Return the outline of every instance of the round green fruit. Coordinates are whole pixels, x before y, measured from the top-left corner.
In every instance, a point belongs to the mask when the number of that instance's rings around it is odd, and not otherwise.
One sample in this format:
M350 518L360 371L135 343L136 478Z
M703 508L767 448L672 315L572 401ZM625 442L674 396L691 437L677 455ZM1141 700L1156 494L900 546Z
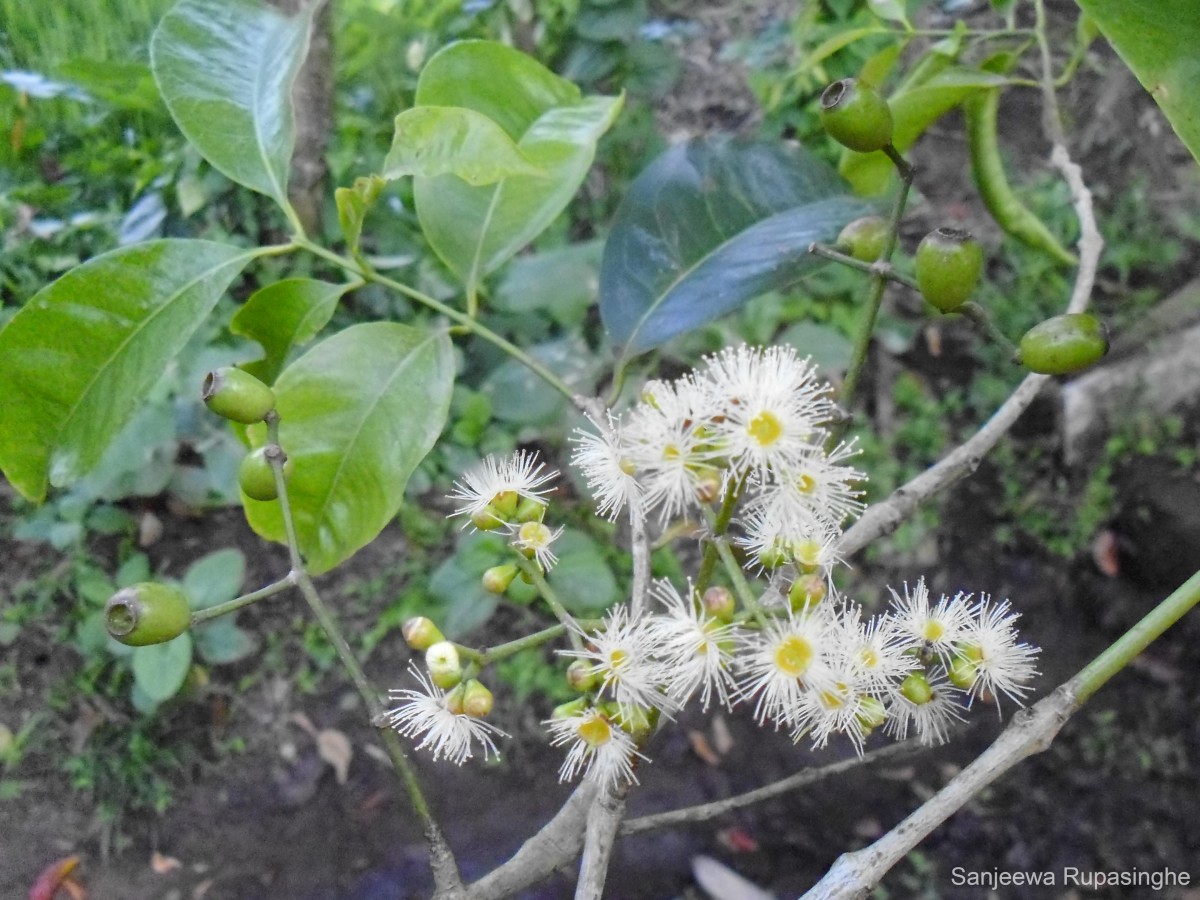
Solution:
M886 99L874 88L853 78L847 78L830 84L821 95L819 116L822 126L831 137L851 150L866 152L881 150L891 143L893 130L892 115Z
M267 447L263 446L252 451L244 457L239 467L238 478L241 489L244 494L254 500L267 501L276 499L278 495L274 473L271 463L266 454ZM285 457L282 467L285 481L289 478L294 468L294 464L290 458Z
M968 231L951 228L940 228L926 235L918 247L915 258L916 281L923 297L933 306L945 314L955 311L967 301L980 279L983 269L983 249Z
M1107 353L1109 346L1107 327L1093 315L1085 313L1071 313L1050 318L1033 327L1022 337L1018 348L1017 361L1032 371L1040 374L1061 375L1074 373L1094 364Z
M873 263L881 257L886 246L889 232L889 223L880 216L866 216L854 220L844 227L837 238L836 245L850 256L862 262Z
M207 374L202 385L202 399L211 411L225 418L244 424L260 422L274 408L275 398L272 390L256 377L241 369L234 367L223 367Z
M132 646L145 646L169 641L186 631L190 624L191 612L186 595L179 589L161 583L147 582L125 587L112 596L105 605L104 620L107 632L121 643Z

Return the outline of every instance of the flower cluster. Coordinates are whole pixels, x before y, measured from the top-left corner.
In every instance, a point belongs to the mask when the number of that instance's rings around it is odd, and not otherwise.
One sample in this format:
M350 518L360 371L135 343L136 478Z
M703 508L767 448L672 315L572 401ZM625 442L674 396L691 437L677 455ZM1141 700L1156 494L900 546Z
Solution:
M664 522L732 492L741 500L740 540L761 566L771 568L792 561L806 571L828 572L837 559L837 542L843 522L863 509L857 484L865 475L846 464L856 451L845 443L826 450L830 427L837 417L828 385L817 381L815 369L789 347L755 348L740 346L707 358L701 369L673 382L649 382L639 403L621 417L610 414L606 423L592 422L599 433L577 432L573 462L583 473L596 498L598 513L612 518L628 504L645 514L655 511Z

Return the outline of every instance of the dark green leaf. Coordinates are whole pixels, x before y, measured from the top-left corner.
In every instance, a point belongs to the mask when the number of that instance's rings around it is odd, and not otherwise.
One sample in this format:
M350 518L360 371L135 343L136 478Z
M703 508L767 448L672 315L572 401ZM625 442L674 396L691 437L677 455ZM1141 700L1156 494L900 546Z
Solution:
M257 253L205 241L165 240L121 248L87 262L39 292L0 332L0 380L6 394L0 408L0 468L19 492L28 499L41 501L49 483L59 487L76 480L98 463L106 448L245 264Z
M264 194L286 208L288 171L295 141L294 115L291 100L292 84L307 52L310 25L315 3L307 3L297 15L289 17L262 0L182 0L163 17L150 43L151 65L162 96L180 129L214 167L241 185Z
M501 535L484 533L472 533L461 536L455 553L435 570L429 581L429 592L440 605L431 614L444 634L451 638L461 637L484 624L495 611L499 598L485 589L480 580L487 569L510 561L512 552Z
M245 555L236 548L225 548L207 554L192 564L185 573L182 586L192 610L200 610L234 599L240 594L245 576Z
M481 391L491 399L491 413L496 419L522 425L546 425L563 421L571 406L567 399L524 365L510 358L495 368L481 385ZM528 352L555 373L578 394L592 395L599 361L579 334L572 334L536 346Z
M600 312L611 339L628 356L645 351L732 310L753 296L788 286L818 261L806 251L813 241L831 241L848 221L869 211L869 206L843 195L844 185L827 166L794 146L718 139L697 139L670 148L632 183L617 213L603 255L600 280Z
M208 663L214 665L227 664L239 661L254 652L258 645L254 637L243 629L236 625L231 614L203 624L193 629L196 651Z
M553 546L559 558L557 563L550 571L547 579L568 611L580 616L597 616L619 599L620 590L611 571L611 567L596 542L584 532L567 528Z
M446 332L427 332L394 323L364 323L349 328L320 343L285 369L274 386L281 423L281 444L296 466L288 486L301 551L314 575L329 570L374 539L399 509L408 477L432 447L446 420L455 373L452 347ZM277 501L261 502L243 498L249 523L260 535L282 543L286 537ZM256 425L253 439L261 445L264 436Z
M1200 162L1200 97L1196 94L1200 80L1200 10L1194 0L1156 0L1150 3L1139 0L1076 0L1161 108L1174 129L1196 160Z
M474 186L491 185L513 175L541 175L539 168L529 161L506 132L486 115L464 107L418 106L396 116L393 142L383 166L382 177L390 180L412 175L428 178L450 174Z
M149 700L160 703L174 696L182 686L190 668L192 656L192 637L186 632L165 643L135 648L131 656L135 685Z
M265 358L245 365L244 369L268 384L273 383L283 368L291 351L313 339L331 318L341 297L349 288L349 284L335 284L309 279L295 278L281 281L263 288L256 292L234 316L230 324L230 331L257 341L265 349Z
M437 253L473 292L480 281L546 228L568 203L589 169L599 137L610 127L623 102L620 98L582 97L578 88L511 47L483 41L465 41L450 45L433 56L420 76L416 97L418 106L465 107L492 119L516 143L524 157L539 170L539 175L515 175L488 186L473 186L450 174L414 179L415 204L424 234Z

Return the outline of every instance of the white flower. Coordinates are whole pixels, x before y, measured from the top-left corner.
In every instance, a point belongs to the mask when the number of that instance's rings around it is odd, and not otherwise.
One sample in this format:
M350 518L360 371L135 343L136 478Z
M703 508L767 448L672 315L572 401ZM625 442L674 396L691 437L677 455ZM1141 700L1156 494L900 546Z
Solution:
M750 510L740 522L744 533L735 538L735 542L746 548L761 567L766 559L778 560L780 556L795 563L804 573L819 572L828 579L834 568L843 561L839 550L842 534L840 530L826 522L799 514L787 516L761 506Z
M461 482L455 482L455 490L449 497L463 503L452 515L466 515L469 523L489 527L498 527L506 521L497 517L497 512L512 514L522 498L544 506L547 502L542 495L550 490L545 485L558 475L558 471L544 472L545 464L536 461L536 455L522 450L502 459L489 455L477 466L466 473Z
M792 734L793 741L797 742L805 736L811 737L813 749L824 747L833 733L845 734L851 741L857 753L861 756L867 732L865 717L873 698L850 681L838 681L823 690L806 691L802 698L798 719Z
M576 445L571 461L583 474L589 488L595 496L597 514L613 520L627 503L637 503L642 492L634 475L635 463L627 455L622 443L622 427L619 420L609 412L607 428L588 417L599 433L577 429L571 439Z
M552 746L571 745L560 769L560 782L574 779L582 771L588 779L596 781L606 790L611 790L623 783L637 783L633 768L634 757L650 761L638 751L631 736L594 707L569 716L550 719L546 722L553 736Z
M1023 705L1023 701L1030 688L1028 684L1037 674L1036 657L1041 650L1028 644L1017 642L1018 636L1013 625L1019 614L1009 612L1010 602L992 603L987 595L983 595L973 611L973 620L962 637L957 656L951 665L957 667L962 666L975 677L968 690L971 701L980 696L994 698L999 712L999 694L1003 693L1019 705Z
M870 694L886 696L894 692L899 682L919 665L917 659L908 652L913 643L900 631L897 621L892 616L873 616L864 623L860 606L847 602L838 616L837 623L843 633L840 645L844 654L839 667L845 670L858 688Z
M747 504L748 513L761 509L763 518L778 521L818 521L836 529L848 518L860 514L864 507L861 497L862 492L852 485L866 480L865 473L842 464L843 460L858 453L851 445L841 444L829 455L817 450L798 461L793 467L775 471L769 480L758 483L756 495Z
M810 690L820 691L835 687L836 681L828 662L836 649L836 637L827 614L819 607L773 620L760 634L750 634L743 638L743 652L739 657L741 672L737 700L756 698L754 716L761 725L770 720L777 729L783 722L794 728L801 723L805 693Z
M600 692L608 696L624 709L634 707L643 709L656 708L670 715L677 705L662 689L666 679L663 667L655 658L655 636L648 617L631 618L628 606L621 604L610 609L603 630L583 636L586 646L584 650L558 650L561 655L578 658L592 663L590 673L601 679Z
M903 689L893 696L884 730L899 740L906 739L911 726L921 744L929 746L946 743L948 739L948 730L951 723L963 720L960 703L962 692L949 684L940 671L932 679L917 672L908 678L923 682L925 691L912 692ZM910 699L909 693L917 693L918 701Z
M390 726L403 736L414 738L422 736L416 746L418 750L430 747L435 761L443 757L459 765L473 756L472 745L476 741L482 746L485 759L500 755L491 736L509 737L506 733L486 722L465 714L452 712L447 705L447 694L432 684L420 671L410 665L409 670L421 683L422 690L393 690L388 693L391 700L402 702L385 714Z
M779 471L796 468L821 445L825 435L823 426L832 418L834 407L828 396L830 386L817 381L815 370L806 360L798 360L792 347L753 348L742 345L708 358L705 376L722 402L722 416L715 428L736 468L764 474L767 469Z
M553 542L563 533L563 528L553 529L539 521L524 523L515 528L511 542L514 547L524 555L535 559L543 571L548 571L557 561L557 557L552 548Z
M731 692L737 688L731 671L734 627L707 615L691 595L690 584L687 599L683 598L667 580L655 584L653 594L666 606L666 614L653 617L651 627L653 638L666 680L666 692L682 705L699 689L703 710L708 710L714 691L721 705L731 709Z
M912 590L905 584L903 597L890 587L897 621L902 632L946 662L956 654L956 644L961 640L971 621L970 596L959 592L952 599L943 594L936 606L932 605L928 589L922 577Z

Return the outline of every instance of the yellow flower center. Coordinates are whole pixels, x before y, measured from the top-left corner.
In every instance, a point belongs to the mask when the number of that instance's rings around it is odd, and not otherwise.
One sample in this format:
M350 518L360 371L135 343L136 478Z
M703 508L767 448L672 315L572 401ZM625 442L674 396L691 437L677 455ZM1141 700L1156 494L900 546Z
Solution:
M784 429L778 417L769 411L763 411L752 419L747 428L748 433L763 447L770 446L782 437Z
M930 619L926 621L923 630L923 635L924 639L931 642L935 642L941 639L946 633L946 629L942 623L934 619Z
M611 671L616 672L627 662L629 655L625 650L617 648L612 651L609 655L609 667Z
M809 538L794 541L792 547L793 557L798 564L807 571L815 569L819 563L822 547L819 541Z
M805 473L800 475L796 482L796 486L799 491L804 494L810 494L816 489L817 485L816 479L809 474Z
M675 460L681 458L683 455L681 450L674 444L668 444L663 451L663 460Z
M801 676L811 666L814 656L814 651L810 643L800 636L792 635L783 639L775 648L774 660L777 668L787 676L797 678Z
M872 648L868 647L864 647L860 652L860 660L865 668L874 668L879 664L880 660L879 654Z
M539 522L527 522L522 525L518 532L518 539L525 548L539 549L548 546L552 538L552 532L548 527Z
M578 730L579 738L591 748L595 749L605 744L611 739L612 733L611 727L607 720L600 716L596 716L586 720L579 725Z

